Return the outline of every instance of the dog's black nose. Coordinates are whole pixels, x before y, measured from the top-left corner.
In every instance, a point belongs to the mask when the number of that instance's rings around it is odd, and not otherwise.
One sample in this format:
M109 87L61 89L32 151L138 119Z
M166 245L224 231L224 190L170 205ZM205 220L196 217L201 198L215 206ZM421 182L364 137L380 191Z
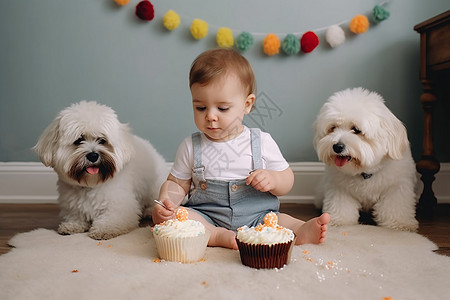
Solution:
M89 161L93 163L97 161L99 156L99 154L94 152L90 152L92 153L88 153L86 156Z
M335 144L334 143L333 148L334 152L339 154L340 153L345 149L345 145L343 143L339 142Z

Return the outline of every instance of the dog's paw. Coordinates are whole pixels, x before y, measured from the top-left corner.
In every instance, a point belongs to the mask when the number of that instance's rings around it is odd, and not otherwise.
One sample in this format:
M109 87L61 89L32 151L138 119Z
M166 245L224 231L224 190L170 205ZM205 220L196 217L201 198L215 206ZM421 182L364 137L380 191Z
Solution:
M124 231L104 230L98 228L92 227L91 228L88 233L88 236L93 239L100 240L107 240L129 232L129 231L122 230Z
M64 222L60 224L58 228L58 233L64 235L68 235L73 234L86 232L89 228L89 226L88 224L73 222Z
M418 228L418 221L414 219L415 220L413 220L406 222L402 222L398 221L391 223L389 223L377 224L383 227L389 228L391 229L403 231L407 231L416 232Z

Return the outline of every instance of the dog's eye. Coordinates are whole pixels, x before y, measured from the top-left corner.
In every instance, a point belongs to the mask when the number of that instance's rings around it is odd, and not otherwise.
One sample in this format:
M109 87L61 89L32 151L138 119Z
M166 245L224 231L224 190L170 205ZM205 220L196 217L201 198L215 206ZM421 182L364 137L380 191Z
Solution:
M73 144L78 146L79 145L85 140L83 139L85 138L81 137L77 139Z
M106 142L106 140L102 138L103 139L98 139L98 143L101 145L105 144Z
M352 131L356 134L360 134L361 132L359 129L354 126L353 128L352 126Z

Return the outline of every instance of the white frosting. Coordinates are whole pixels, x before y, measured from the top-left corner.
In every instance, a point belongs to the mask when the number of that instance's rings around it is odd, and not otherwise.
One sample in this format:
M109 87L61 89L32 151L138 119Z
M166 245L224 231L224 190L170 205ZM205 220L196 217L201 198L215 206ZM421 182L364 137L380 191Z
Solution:
M176 219L171 219L173 220L168 220L160 224L154 226L153 231L156 235L163 237L173 238L196 237L205 234L205 228L203 224L199 221L191 220L180 221Z
M240 242L251 244L263 244L267 245L281 243L285 243L294 240L294 234L291 229L286 228L263 226L259 228L251 227L243 226L238 229L237 233L237 237Z

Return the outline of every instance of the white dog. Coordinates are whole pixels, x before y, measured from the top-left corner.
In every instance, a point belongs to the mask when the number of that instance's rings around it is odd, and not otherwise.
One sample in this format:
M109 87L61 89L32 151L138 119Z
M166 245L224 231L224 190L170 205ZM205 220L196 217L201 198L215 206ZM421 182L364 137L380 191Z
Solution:
M321 109L314 124L314 146L320 160L326 164L326 171L322 184L323 194L318 200L323 200L323 211L330 214L332 224L337 225L357 224L360 216L360 211L373 211L374 220L378 225L394 229L415 231L418 227L418 223L415 217L415 208L417 197L415 191L415 185L417 180L415 166L412 156L405 126L393 114L385 105L381 96L376 93L368 91L362 88L355 88L338 92L331 96ZM315 202L318 207L322 203Z
M71 234L89 231L88 235L95 239L109 239L128 232L137 227L143 214L151 214L145 209L151 209L153 199L157 199L160 187L168 175L168 169L163 158L149 142L131 134L127 125L120 123L114 111L109 107L92 102L81 101L61 111L55 119L44 131L34 148L44 165L54 168L58 176L59 201L62 221L58 229L59 234Z

